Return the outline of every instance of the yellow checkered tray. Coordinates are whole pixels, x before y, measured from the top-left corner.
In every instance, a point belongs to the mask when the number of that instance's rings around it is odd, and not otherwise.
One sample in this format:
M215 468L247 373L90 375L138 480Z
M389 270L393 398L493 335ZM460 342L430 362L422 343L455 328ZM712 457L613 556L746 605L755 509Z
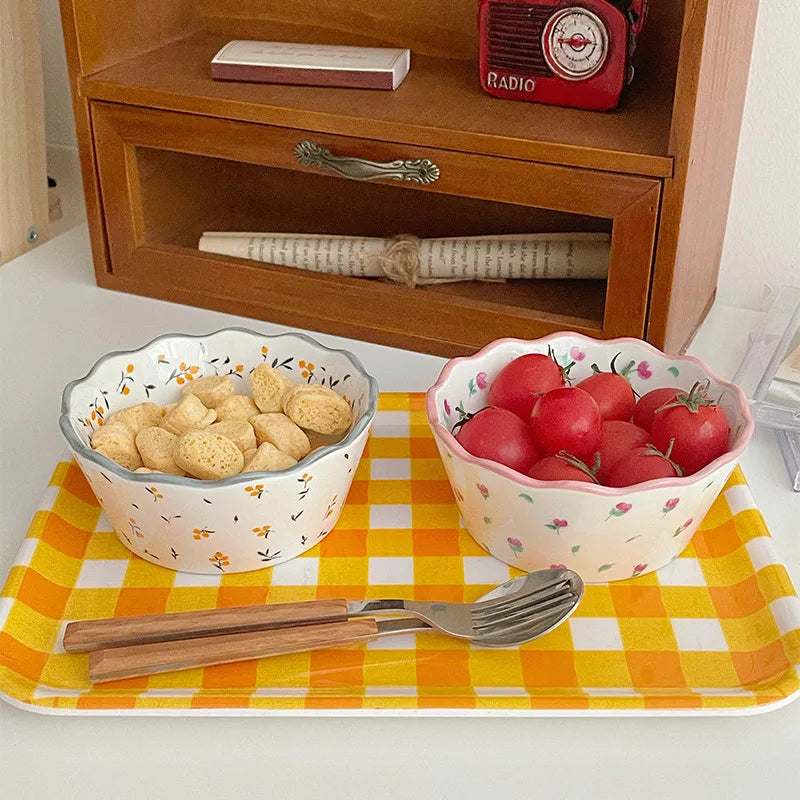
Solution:
M179 573L139 560L119 543L75 463L63 462L56 467L45 502L37 512L0 597L0 690L7 699L30 709L58 713L283 714L317 713L460 714L744 713L775 708L800 693L800 603L738 469L685 552L661 571L625 582L588 586L584 600L570 621L542 639L517 648L485 650L436 634L398 635L355 647L278 657L93 686L87 682L87 656L66 654L60 643L68 620L328 597L392 597L470 601L519 572L488 556L459 525L459 515L425 419L422 394L383 394L369 443L336 531L314 549L285 564L246 574L204 576Z

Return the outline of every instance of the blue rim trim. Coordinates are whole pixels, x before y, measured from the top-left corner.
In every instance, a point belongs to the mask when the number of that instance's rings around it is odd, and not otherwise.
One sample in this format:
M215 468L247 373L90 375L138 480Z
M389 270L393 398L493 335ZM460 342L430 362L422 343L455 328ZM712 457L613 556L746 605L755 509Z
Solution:
M250 482L255 479L290 475L304 471L311 465L333 452L343 449L354 442L371 425L377 409L378 389L377 381L366 370L356 355L344 349L327 347L306 334L290 332L279 334L263 334L247 328L235 326L216 330L207 334L193 334L171 333L159 336L137 349L113 351L102 356L83 377L69 382L63 390L59 426L72 451L123 479L146 484L155 480L162 484L184 486L193 488L202 487L213 489ZM124 468L105 456L84 445L75 432L69 420L69 398L76 387L92 378L103 363L114 357L138 354L158 343L171 339L209 339L220 334L230 332L244 333L263 340L298 339L324 351L342 355L350 361L354 369L369 382L369 397L366 411L341 442L325 446L303 459L296 465L280 471L242 473L219 480L211 481L159 473L155 476L151 474L137 474Z

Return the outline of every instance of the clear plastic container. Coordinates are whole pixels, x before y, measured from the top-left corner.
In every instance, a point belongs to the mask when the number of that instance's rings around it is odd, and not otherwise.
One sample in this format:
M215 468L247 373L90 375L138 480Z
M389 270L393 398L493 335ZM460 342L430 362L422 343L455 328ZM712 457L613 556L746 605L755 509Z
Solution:
M765 315L762 325L751 333L747 352L733 380L747 395L756 424L775 429L775 433L795 491L800 491L800 287L784 286L770 291L764 302Z

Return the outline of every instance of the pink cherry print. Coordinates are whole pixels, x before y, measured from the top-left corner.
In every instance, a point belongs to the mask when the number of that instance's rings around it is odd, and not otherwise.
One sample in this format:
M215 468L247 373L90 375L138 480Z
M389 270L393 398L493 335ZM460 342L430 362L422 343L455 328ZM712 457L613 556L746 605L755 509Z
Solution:
M549 569L567 569L566 565L562 564L551 564Z
M645 379L649 379L652 375L648 361L643 361L638 364L637 368L637 372L640 378Z
M485 372L481 372L476 375L476 379L475 379L477 387L481 390L485 389L488 386L487 375Z
M619 502L615 507L619 512L626 513L632 509L632 504L624 502Z
M553 524L557 526L559 528L566 527L568 526L568 522L566 520L562 519L553 519Z
M633 573L634 575L638 575L642 573L647 567L647 563L641 563L636 565L633 569Z
M574 346L570 348L569 354L572 360L576 362L582 361L585 357L585 353L579 346Z
M444 408L446 415L450 415L452 410L449 403L445 398L444 403Z
M488 498L489 492L488 488L484 485L480 483L476 483L476 487L484 499Z

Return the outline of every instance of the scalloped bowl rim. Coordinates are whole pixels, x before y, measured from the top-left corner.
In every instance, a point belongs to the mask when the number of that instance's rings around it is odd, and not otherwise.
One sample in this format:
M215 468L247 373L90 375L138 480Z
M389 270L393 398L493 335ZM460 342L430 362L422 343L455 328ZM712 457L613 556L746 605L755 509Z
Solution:
M498 339L488 344L473 355L454 358L447 362L436 381L426 392L426 412L431 428L448 448L461 460L492 472L527 488L542 489L569 489L585 494L609 497L618 497L638 491L672 488L681 488L692 485L726 465L737 461L751 439L755 426L745 394L739 387L723 379L701 359L690 355L673 356L664 353L645 341L632 337L621 337L603 340L593 338L577 332L561 331L536 339L528 340L510 337ZM502 344L547 344L565 337L579 340L592 345L636 344L660 359L681 362L689 361L697 365L715 382L733 392L737 399L741 416L744 424L737 437L737 445L699 471L689 476L672 478L661 478L625 487L610 487L570 480L548 481L537 480L496 462L474 456L464 449L450 431L439 422L436 397L449 378L453 369L461 363L480 360Z
M204 334L167 333L156 337L139 348L112 351L100 357L83 377L70 381L63 390L59 423L61 431L73 451L100 467L109 470L118 477L140 483L152 482L152 475L130 471L103 455L86 446L76 434L69 420L69 400L74 389L92 378L104 363L113 358L138 354L162 342L172 339L209 339L223 333L243 333L262 339L272 340L289 338L300 339L312 346L328 352L342 354L369 383L369 395L366 411L340 442L324 446L292 466L279 471L250 472L212 481L163 473L158 476L159 483L197 488L201 486L209 488L232 486L250 482L255 478L265 479L290 476L295 472L305 471L309 466L336 451L344 449L352 444L371 423L377 410L378 386L376 379L368 373L358 357L348 350L326 346L306 334L298 332L286 332L278 334L265 334L240 326L230 326Z

